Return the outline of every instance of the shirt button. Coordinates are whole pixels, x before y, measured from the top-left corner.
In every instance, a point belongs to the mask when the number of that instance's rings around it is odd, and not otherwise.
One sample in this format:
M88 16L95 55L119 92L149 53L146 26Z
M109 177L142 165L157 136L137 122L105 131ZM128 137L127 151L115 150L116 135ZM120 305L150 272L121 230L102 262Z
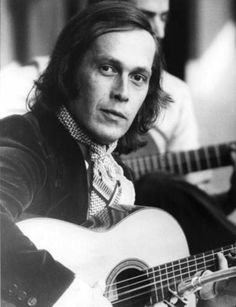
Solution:
M17 297L19 301L22 301L26 298L27 294L25 291L18 291L18 296Z
M8 295L11 296L13 295L13 290L11 289L8 290Z
M27 302L28 306L35 306L37 303L37 299L34 297L30 297Z

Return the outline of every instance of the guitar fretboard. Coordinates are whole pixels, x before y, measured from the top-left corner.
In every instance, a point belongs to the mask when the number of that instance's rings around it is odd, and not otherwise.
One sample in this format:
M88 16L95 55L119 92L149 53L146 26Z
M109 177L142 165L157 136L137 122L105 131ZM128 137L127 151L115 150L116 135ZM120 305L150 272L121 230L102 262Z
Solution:
M124 157L123 162L133 170L135 179L139 179L143 175L156 171L165 171L176 174L182 175L193 172L198 171L226 166L231 165L232 163L230 155L230 145L234 142L225 144L215 145L200 148L196 150L185 151L175 152L170 152L163 155L158 154L154 154L137 157Z
M156 302L162 301L168 297L169 293L169 289L177 291L179 283L184 280L192 278L196 272L203 271L209 269L213 271L217 270L217 265L216 256L219 251L225 255L227 255L231 250L235 249L236 245L234 244L229 246L210 251L186 258L182 259L162 265L158 267L153 268L151 272L149 273L153 275L154 290L153 295L155 296Z

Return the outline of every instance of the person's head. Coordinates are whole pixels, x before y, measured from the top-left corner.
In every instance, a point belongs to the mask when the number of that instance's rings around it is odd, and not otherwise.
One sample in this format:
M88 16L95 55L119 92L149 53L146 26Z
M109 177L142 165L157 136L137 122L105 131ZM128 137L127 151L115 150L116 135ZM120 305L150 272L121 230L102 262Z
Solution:
M61 105L65 105L71 112L77 122L93 140L101 144L108 144L124 136L124 144L132 144L139 134L146 132L155 119L161 107L166 102L165 96L160 87L161 63L160 46L145 15L133 6L115 1L109 1L92 6L75 16L65 27L58 39L46 71L36 83L36 103L30 108L35 109L40 105L55 113Z
M165 32L166 24L168 19L169 11L169 0L119 0L127 3L131 3L145 13L149 20L157 36L162 40L165 36ZM100 2L105 0L88 0L88 4L94 4Z

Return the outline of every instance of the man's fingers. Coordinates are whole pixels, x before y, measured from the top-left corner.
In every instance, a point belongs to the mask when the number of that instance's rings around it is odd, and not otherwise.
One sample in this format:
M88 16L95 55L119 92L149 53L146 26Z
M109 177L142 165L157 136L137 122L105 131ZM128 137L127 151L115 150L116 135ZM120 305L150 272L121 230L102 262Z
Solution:
M218 260L219 270L226 269L228 268L228 264L226 259L224 255L222 253L218 253L217 256Z
M230 146L231 150L231 158L233 162L234 166L236 166L236 144L233 144Z

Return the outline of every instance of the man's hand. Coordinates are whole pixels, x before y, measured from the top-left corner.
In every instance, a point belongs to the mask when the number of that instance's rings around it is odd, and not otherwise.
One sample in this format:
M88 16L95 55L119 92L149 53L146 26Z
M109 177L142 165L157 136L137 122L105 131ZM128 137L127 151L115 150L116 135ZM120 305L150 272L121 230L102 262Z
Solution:
M224 280L208 284L201 289L199 293L200 299L197 306L200 307L231 307L236 306L236 277L233 278ZM228 264L226 258L222 255L224 254L219 253L218 256L219 268L220 270L228 268ZM211 274L210 271L209 274Z
M67 289L59 299L54 305L54 307L68 307L66 306L75 307L112 307L112 306L108 300L103 296L103 294L105 287L105 283L101 281L97 283L94 287L90 287L89 285L82 281L77 278L75 278L75 279L68 289Z

